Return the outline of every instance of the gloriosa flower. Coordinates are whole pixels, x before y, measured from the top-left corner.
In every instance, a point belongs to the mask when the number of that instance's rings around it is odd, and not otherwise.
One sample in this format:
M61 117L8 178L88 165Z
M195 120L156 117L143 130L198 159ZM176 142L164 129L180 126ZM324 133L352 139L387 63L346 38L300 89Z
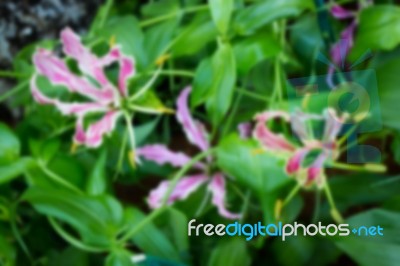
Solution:
M324 111L323 115L312 114L304 113L298 110L291 115L283 111L267 111L255 116L256 124L253 133L253 137L268 151L274 152L274 154L282 154L287 160L285 169L288 175L293 176L294 175L299 184L304 186L308 186L314 183L319 187L323 187L325 179L324 166L325 162L332 160L336 160L339 154L338 147L336 139L346 119L346 114L339 118L334 109L329 108ZM277 118L290 122L291 128L301 143L301 146L296 145L287 139L281 134L276 134L269 129L266 123ZM324 122L324 131L321 138L316 138L310 123L314 120ZM306 157L310 155L317 151L316 157L306 166Z
M70 28L66 28L61 33L61 40L63 47L63 52L69 57L75 60L77 63L82 75L74 74L62 59L55 56L52 52L42 48L37 49L33 56L33 60L37 73L34 74L31 80L31 91L34 98L40 104L54 105L63 115L73 115L77 117L74 138L75 143L94 148L99 147L102 143L104 135L113 131L120 116L126 114L127 108L132 101L131 100L136 98L137 94L130 98L128 90L128 80L136 75L134 59L123 54L119 46L115 46L111 47L108 53L102 57L97 56L81 43L80 37L73 32ZM81 102L64 102L58 99L46 96L37 86L37 79L38 75L44 76L54 85L60 85L66 88L69 92L79 94L84 97L89 101ZM115 86L107 77L104 68L116 62L119 66L118 80ZM102 113L103 115L101 119L89 125L85 131L84 120L88 115L94 113ZM148 84L138 92L143 95L145 89L149 88Z
M218 211L221 216L231 219L238 219L241 215L232 213L225 208L225 196L226 192L225 185L226 179L221 172L217 172L211 175L207 174L207 165L213 158L207 158L206 162L199 162L193 167L200 173L193 175L187 176L181 179L177 184L170 196L167 203L171 204L178 200L185 199L202 185L208 182L208 189L212 195L212 204L216 206ZM210 145L207 139L207 133L203 124L192 118L188 106L188 98L191 91L189 86L182 91L177 100L177 111L176 115L177 119L182 126L188 140L193 144L197 146L200 150L205 151L209 149ZM189 156L181 152L175 152L168 149L165 145L159 144L143 146L137 150L138 155L148 160L154 161L158 164L163 164L168 163L176 167L180 167L192 160ZM160 207L163 199L169 187L170 181L163 181L157 188L151 191L148 199L148 203L151 208L156 208Z

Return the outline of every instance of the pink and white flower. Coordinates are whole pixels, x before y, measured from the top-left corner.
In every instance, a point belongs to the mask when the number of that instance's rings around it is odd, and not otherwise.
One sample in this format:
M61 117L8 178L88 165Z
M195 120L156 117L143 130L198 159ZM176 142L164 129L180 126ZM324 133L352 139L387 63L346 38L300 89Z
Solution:
M229 219L239 219L241 216L227 210L225 202L226 200L226 192L225 185L226 179L221 172L217 172L211 175L207 174L207 163L213 158L207 158L206 162L200 162L194 165L194 169L200 173L183 177L176 185L168 199L167 204L172 204L176 201L185 199L202 185L207 184L208 189L211 193L212 197L212 203L217 209L220 215ZM207 133L203 124L192 117L188 105L188 98L191 91L189 86L182 91L177 100L177 109L176 116L182 127L188 140L202 151L209 150L210 144L207 138ZM175 152L168 149L165 145L159 144L143 146L137 150L137 154L145 159L153 161L159 164L164 164L168 163L176 167L182 167L192 159L189 156L181 152ZM170 181L163 181L157 188L151 191L148 199L148 203L151 208L158 208L160 207L170 185Z
M319 187L323 186L325 181L324 164L330 160L336 160L338 155L338 147L336 139L347 116L338 117L335 110L329 108L324 111L323 115L309 114L298 111L291 115L282 111L269 111L256 115L256 125L253 131L253 137L258 140L263 148L276 154L282 154L287 160L285 169L287 174L295 177L298 182L302 185L308 186L314 183ZM280 118L287 122L289 122L294 133L301 143L300 147L288 140L282 135L272 132L268 127L266 123L274 118ZM314 137L314 133L309 123L313 120L324 121L324 132L322 138L318 139ZM307 156L314 152L319 153L309 165L305 166Z
M109 134L115 129L117 121L124 113L123 102L129 100L128 84L128 80L136 75L135 60L122 52L119 46L113 46L105 56L99 57L94 54L86 47L82 43L79 36L74 33L70 28L66 28L61 33L61 40L63 47L63 52L69 57L76 61L82 75L75 74L69 68L64 60L58 57L51 51L41 48L38 49L33 56L33 61L36 71L31 80L30 85L33 98L40 104L53 105L64 115L72 115L76 117L76 126L74 138L75 143L84 145L93 148L99 147L102 143L104 135ZM56 98L52 98L44 94L38 87L37 80L39 76L45 77L54 85L60 85L66 88L69 92L78 94L84 97L86 101L80 102L65 102ZM119 66L118 81L116 86L106 77L105 68L113 63L117 63ZM90 114L103 114L102 118L85 128L85 118Z

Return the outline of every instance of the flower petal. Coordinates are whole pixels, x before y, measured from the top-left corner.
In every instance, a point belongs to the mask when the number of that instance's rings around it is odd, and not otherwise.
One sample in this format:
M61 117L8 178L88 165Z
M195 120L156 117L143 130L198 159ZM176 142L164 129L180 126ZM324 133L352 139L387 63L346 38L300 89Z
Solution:
M329 143L333 143L335 142L337 137L341 130L344 122L345 122L345 117L338 117L338 116L335 110L331 108L324 110L325 124L323 141Z
M318 183L321 183L321 178L324 173L324 164L328 156L326 153L321 153L307 170L307 178L306 185L309 184L314 181Z
M137 155L149 160L153 161L160 165L168 163L176 167L184 166L186 164L192 159L185 154L181 152L174 152L170 150L164 145L158 144L153 145L148 145L137 149ZM199 163L194 166L200 169L204 169L204 164Z
M225 180L224 176L220 173L216 173L213 177L211 181L208 186L209 191L212 193L212 201L213 205L217 207L218 213L222 216L229 219L240 219L242 215L238 214L232 213L226 209L225 204L225 197L226 193L225 184Z
M277 118L282 118L287 121L289 120L289 114L285 112L281 111L268 111L263 113L256 116L257 123L253 131L253 137L259 141L261 145L268 149L278 151L287 151L291 152L294 151L294 147L291 143L286 140L284 136L280 134L276 134L269 130L270 129L266 126L266 122L272 119Z
M313 138L313 134L312 130L309 125L309 120L322 120L323 118L322 116L314 114L306 113L301 112L300 110L296 110L291 117L290 121L292 129L297 136L301 140L303 144L307 145L312 138Z
M208 180L208 177L202 174L198 175L195 175L182 178L177 184L173 190L166 204L172 204L176 201L185 199L192 193L197 190L199 186L200 186ZM170 185L170 181L163 181L157 188L151 191L148 200L149 207L154 209L160 207Z
M189 141L193 144L197 146L202 150L207 150L209 146L208 142L206 138L206 132L203 125L199 122L193 119L190 113L188 106L188 97L191 91L191 87L186 87L181 93L178 98L177 103L177 111L176 115L177 119L182 125L185 133Z
M102 85L105 85L109 83L103 71L101 61L84 46L81 42L80 37L67 27L61 33L61 39L63 46L64 53L73 58L78 62L79 67L81 71L88 74L94 78Z
M78 143L83 144L89 147L94 148L98 147L102 144L103 136L108 133L110 133L115 129L117 119L123 114L118 111L110 111L105 114L103 118L96 122L90 125L85 133L83 129L82 120L78 119L77 124L77 128L74 139Z
M302 164L305 158L310 151L310 149L306 148L300 148L302 149L298 149L294 154L288 161L286 165L286 171L288 175L291 175L297 172L302 168Z
M128 92L128 80L135 75L135 64L133 59L127 56L122 55L120 61L120 65L118 85L120 91L123 96L127 96Z
M334 4L330 9L332 16L338 19L345 19L354 17L354 16L353 12L347 10L340 6L341 5Z
M243 122L238 125L238 128L240 136L242 139L246 139L250 137L251 135L252 130L252 126L250 122Z
M33 61L38 73L47 77L52 84L65 86L69 91L78 93L91 99L101 103L108 104L114 100L114 92L109 86L102 90L98 89L85 79L77 76L70 71L66 65L65 62L53 55L50 51L40 48L36 52L33 56Z
M48 97L42 93L39 89L36 84L36 75L34 75L31 80L30 83L31 92L34 99L40 104L47 104L54 105L58 109L65 115L69 115L84 116L89 113L101 112L105 112L109 109L107 107L101 104L97 103L66 103L62 102L57 99L53 99Z

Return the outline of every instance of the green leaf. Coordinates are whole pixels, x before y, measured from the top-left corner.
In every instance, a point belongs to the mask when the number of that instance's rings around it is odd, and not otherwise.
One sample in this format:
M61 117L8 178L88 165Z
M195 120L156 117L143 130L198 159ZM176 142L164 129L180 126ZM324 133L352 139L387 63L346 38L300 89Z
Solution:
M107 180L105 170L106 160L107 154L105 150L104 149L101 153L94 166L87 182L86 190L89 195L100 195L105 193L107 188Z
M249 70L253 68L256 64L261 62L266 59L277 55L281 51L281 47L279 43L273 36L271 33L269 34L264 31L261 31L244 39L239 41L234 44L234 52L237 64L238 72L242 75L247 74Z
M150 90L148 90L142 95L137 99L134 101L134 105L140 108L143 108L143 112L146 112L147 109L150 112L154 111L157 112L162 112L171 113L174 111L173 110L166 107L161 100L154 91ZM140 111L141 110L139 108L139 113Z
M212 90L212 85L213 81L210 77L212 76L213 72L212 66L212 62L210 58L204 58L198 66L196 70L194 79L193 84L193 89L191 93L191 106L195 107L202 104L207 100L207 97L210 93L211 88Z
M213 20L221 34L224 35L226 34L229 28L229 24L234 6L234 1L232 0L208 0L209 3Z
M188 252L189 248L189 238L187 233L186 230L181 229L186 227L188 223L188 219L186 215L184 213L173 208L170 208L168 214L169 218L168 221L168 225L171 232L172 238L173 236L174 243L180 253L184 252Z
M105 265L108 266L133 266L135 265L132 260L133 253L132 255L129 251L122 249L117 249L119 250L115 250L111 253L110 253L106 259L106 261Z
M51 266L68 266L72 265L77 266L89 266L89 255L83 251L75 248L73 247L69 247L62 251L63 252L58 252L50 253L48 265Z
M33 162L31 158L22 158L10 164L1 166L0 167L0 184L2 184L10 181L15 178L16 178L24 173L27 168L31 166Z
M400 220L400 214L396 212L392 212L379 209L375 209L354 216L346 220L351 228L362 226L366 226L366 227L380 225L383 229L383 236L360 236L350 235L346 237L339 237L335 242L338 247L352 258L356 262L361 265L367 266L371 265L383 265L381 266L397 265L400 260L400 253L398 252L400 249L400 225L398 221Z
M251 261L251 258L247 250L246 245L246 241L239 238L235 238L228 241L217 246L212 252L208 266L223 266L227 265L232 266L243 266L250 265Z
M236 64L234 55L230 44L224 43L220 43L219 48L213 56L212 61L212 68L213 72L212 79L212 83L209 96L206 105L207 111L211 118L213 125L216 126L224 117L230 108L234 92L236 80Z
M199 14L186 26L180 30L181 33L172 48L172 55L175 57L186 56L194 54L204 48L209 43L215 39L217 35L217 30L214 24L210 19L209 15Z
M18 158L20 153L20 142L16 135L15 135L9 127L2 123L0 123L0 165L3 165L8 164L12 162Z
M169 260L178 262L181 260L179 254L177 250L163 232L158 229L154 224L148 223L132 239L135 244L142 250L147 254ZM137 209L130 208L126 210L125 219L129 224L130 227L134 227L143 220L145 216L142 212Z
M252 190L258 197L262 205L266 222L274 222L274 208L278 195L279 189L291 181L286 175L284 171L284 162L272 154L265 152L260 154L254 153L261 148L254 140L243 140L236 134L231 134L223 139L218 146L217 155L217 164L223 171L233 177L243 186Z
M307 9L313 9L313 2L309 0L287 0L285 1L273 0L270 1L261 1L253 4L245 8L240 10L237 14L234 20L234 25L235 29L238 33L243 35L247 35L252 33L261 27L275 20L282 18L297 16Z
M400 42L400 7L392 5L378 5L362 10L360 17L355 44L355 48L360 52L364 52L368 49L375 50L389 50L395 48Z
M60 190L45 188L32 187L23 195L23 199L31 203L39 213L53 217L67 223L77 230L85 243L98 247L109 247L119 231L123 221L123 212L122 207L118 201L111 197L106 195L100 196L86 196Z

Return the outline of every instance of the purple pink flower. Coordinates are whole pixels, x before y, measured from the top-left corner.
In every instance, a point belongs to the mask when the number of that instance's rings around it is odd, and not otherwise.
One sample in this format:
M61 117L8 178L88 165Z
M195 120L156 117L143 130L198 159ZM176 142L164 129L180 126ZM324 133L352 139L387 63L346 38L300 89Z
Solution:
M167 203L171 204L178 200L183 200L205 183L212 196L212 203L217 209L221 216L231 219L239 219L240 215L228 211L226 207L226 187L225 189L226 177L220 172L216 172L212 174L208 174L208 165L213 159L209 157L203 162L199 162L194 165L193 169L198 174L189 175L182 178L174 188L169 196ZM177 110L176 115L177 119L182 126L184 132L188 140L202 151L206 151L210 148L210 144L207 138L207 133L203 124L192 117L188 105L188 98L191 91L189 86L182 91L177 100ZM175 152L168 149L165 145L159 144L155 144L142 147L137 150L137 154L145 159L153 161L160 165L168 163L176 167L182 167L190 161L191 157L181 152ZM157 188L151 191L148 199L148 203L151 208L159 208L161 205L170 185L170 181L163 181Z
M298 111L291 115L289 113L281 111L267 111L255 116L256 124L253 133L253 137L258 140L262 147L271 152L282 155L287 161L285 169L288 175L293 176L302 185L308 186L314 183L321 188L324 184L325 176L324 169L324 165L327 161L337 159L338 153L337 137L347 116L338 117L336 113L333 109L326 109L322 115L309 114ZM298 145L287 139L284 135L275 133L266 124L277 118L290 123L291 128L302 145ZM310 122L319 121L324 123L324 131L321 138L315 138ZM317 152L316 156L307 166L306 161L307 156L311 156L313 152Z

